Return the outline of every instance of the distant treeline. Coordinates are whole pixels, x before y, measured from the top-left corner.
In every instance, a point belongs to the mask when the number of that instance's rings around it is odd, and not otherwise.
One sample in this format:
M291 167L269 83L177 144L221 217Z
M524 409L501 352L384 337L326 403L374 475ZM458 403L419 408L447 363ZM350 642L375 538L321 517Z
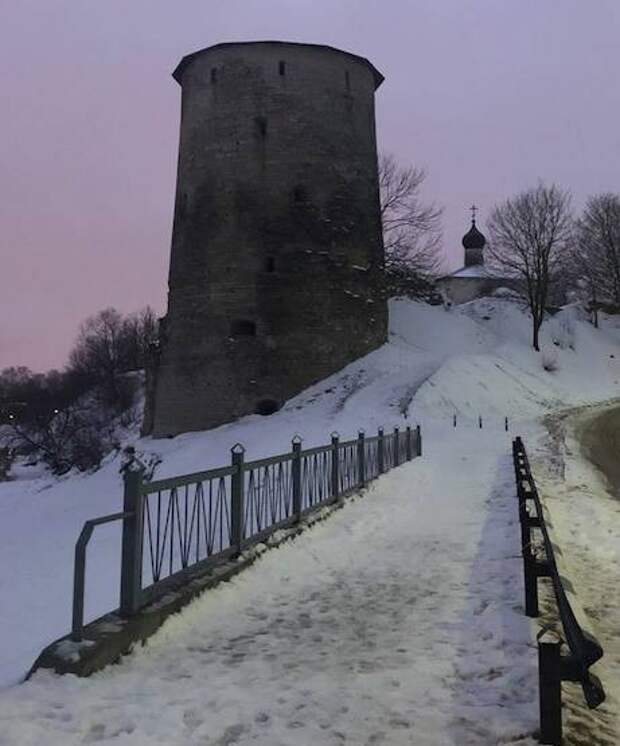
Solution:
M26 367L9 367L0 372L0 445L11 448L14 455L21 454L45 461L54 473L62 473L73 467L87 469L97 466L105 453L115 446L115 433L119 426L128 425L135 419L134 409L140 381L139 371L144 369L150 345L156 340L157 320L152 309L148 307L136 313L124 316L111 307L89 318L83 323L64 369L35 374Z

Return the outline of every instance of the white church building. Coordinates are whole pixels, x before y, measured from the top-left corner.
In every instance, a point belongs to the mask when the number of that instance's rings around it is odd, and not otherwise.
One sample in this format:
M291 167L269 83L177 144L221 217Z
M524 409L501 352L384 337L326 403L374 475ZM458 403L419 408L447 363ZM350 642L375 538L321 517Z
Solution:
M480 297L491 295L500 287L510 288L514 286L514 281L507 277L501 275L485 265L484 254L486 239L476 226L475 217L476 208L472 207L472 222L470 230L463 236L462 243L464 250L464 266L452 273L439 278L435 285L445 301L455 304L465 303Z

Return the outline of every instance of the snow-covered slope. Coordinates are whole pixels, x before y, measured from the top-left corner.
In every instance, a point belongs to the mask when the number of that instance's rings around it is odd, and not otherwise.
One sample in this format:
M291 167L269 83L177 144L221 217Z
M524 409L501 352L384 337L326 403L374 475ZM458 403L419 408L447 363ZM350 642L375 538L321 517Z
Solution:
M456 412L459 428L477 426L477 416L483 416L484 428L502 430L505 415L513 423L529 420L554 408L616 397L620 378L620 325L613 319L603 319L601 330L594 329L575 308L566 308L543 326L543 352L537 353L530 348L530 322L526 314L509 298L491 298L448 309L399 300L391 303L390 340L386 345L289 401L279 412L269 417L251 416L208 432L186 434L167 440L130 438L140 452L156 454L163 459L156 472L159 478L228 463L230 446L242 442L250 460L289 449L292 436L300 433L306 446L327 442L331 430L351 438L360 427L371 433L381 424L386 428L421 422L429 443L450 425ZM84 520L120 509L121 490L118 455L112 455L94 475L70 475L58 480L31 469L21 469L14 481L0 484L0 592L3 600L0 618L0 639L11 642L0 647L0 683L16 680L34 659L43 645L69 630L73 548ZM118 525L98 529L89 548L87 576L87 618L92 618L116 606L119 559ZM543 361L556 370L544 370Z
M532 350L530 316L511 299L500 297L479 300L450 309L402 300L391 301L389 343L290 400L281 411L267 418L255 415L205 433L191 433L166 441L143 439L137 447L160 454L163 460L157 474L165 476L223 463L235 442L243 442L251 459L289 448L291 436L301 434L307 446L325 441L333 429L348 437L362 428L371 433L377 428L451 419L456 412L459 422L475 422L480 414L486 422L502 423L506 415L512 421L530 419L558 406L575 405L615 397L620 389L620 324L614 319L603 318L601 329L595 330L577 307L566 307L543 325L540 353ZM546 371L542 363L550 364L556 370Z

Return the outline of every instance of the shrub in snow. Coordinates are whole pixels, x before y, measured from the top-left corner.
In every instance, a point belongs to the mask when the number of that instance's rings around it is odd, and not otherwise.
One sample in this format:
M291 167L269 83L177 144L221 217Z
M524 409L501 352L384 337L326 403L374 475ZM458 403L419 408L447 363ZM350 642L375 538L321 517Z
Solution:
M75 468L81 471L87 471L98 467L105 456L119 447L118 429L130 426L139 416L135 403L139 389L139 378L134 376L118 381L118 390L122 392L122 408L119 412L119 397L114 403L110 402L107 390L102 387L95 388L61 409L42 411L35 417L16 417L4 433L3 444L15 450L19 455L33 457L45 463L54 474L61 475Z
M492 296L499 298L511 299L518 300L522 300L522 295L516 291L510 288L506 287L498 287L492 292Z
M553 372L559 369L559 363L557 354L555 350L546 348L542 353L542 366L545 371L549 372Z
M13 449L6 447L0 447L0 481L5 481L9 479L9 473L15 457Z

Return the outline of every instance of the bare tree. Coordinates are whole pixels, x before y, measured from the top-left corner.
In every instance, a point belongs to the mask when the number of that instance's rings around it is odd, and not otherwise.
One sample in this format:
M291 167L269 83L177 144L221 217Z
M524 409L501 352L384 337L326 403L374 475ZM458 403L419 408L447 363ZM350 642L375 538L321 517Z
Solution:
M426 176L424 169L413 167L400 167L392 155L382 155L379 160L379 175L381 214L385 252L385 277L388 293L402 292L414 295L427 294L434 279L440 271L442 262L440 255L442 232L441 227L442 209L433 204L424 204L419 193Z
M576 223L575 239L571 259L578 278L588 291L591 309L594 315L596 324L598 307L600 303L620 306L620 196L612 193L603 193L589 198L580 219Z
M554 185L549 186L539 183L537 187L525 191L493 208L488 224L490 235L489 253L493 264L506 275L514 279L527 302L532 320L532 343L535 350L539 350L539 332L554 284L560 281L560 268L566 251L571 245L573 223L571 213L571 198L569 193Z
M606 278L602 275L601 270L604 265L596 249L585 240L578 221L575 228L575 238L570 250L567 254L567 260L565 265L567 282L570 286L573 296L577 297L591 314L591 320L596 329L599 325L599 307L605 296L605 286L607 282Z
M154 312L148 307L135 314L124 318L115 308L108 308L89 318L82 325L75 344L69 355L69 369L74 373L90 379L93 383L100 384L107 395L110 402L127 403L126 393L120 381L121 374L144 367L148 346L155 335L156 319Z
M85 320L82 324L75 344L69 355L69 367L77 373L92 377L92 379L105 385L111 392L115 392L117 377L122 368L121 351L123 320L121 315L115 308L108 308Z

